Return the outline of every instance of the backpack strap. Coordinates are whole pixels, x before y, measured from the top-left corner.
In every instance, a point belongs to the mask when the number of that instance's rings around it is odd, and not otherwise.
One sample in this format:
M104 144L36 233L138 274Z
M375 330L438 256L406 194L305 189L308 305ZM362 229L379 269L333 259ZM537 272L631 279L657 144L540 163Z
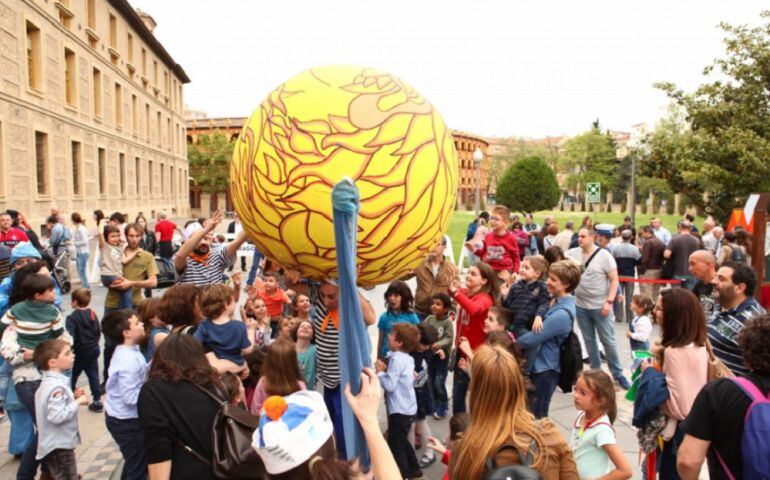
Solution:
M508 443L501 446L490 456L486 459L485 464L487 471L490 471L498 468L496 458L503 450L515 450L517 453L522 466L529 467L534 463L534 453L537 449L537 444L533 438L530 444L528 452L522 452L518 447L513 444Z
M746 421L753 405L759 403L770 403L770 392L767 397L763 394L755 384L746 378L742 377L732 377L731 379L750 399L752 403L746 411L744 419L744 423Z

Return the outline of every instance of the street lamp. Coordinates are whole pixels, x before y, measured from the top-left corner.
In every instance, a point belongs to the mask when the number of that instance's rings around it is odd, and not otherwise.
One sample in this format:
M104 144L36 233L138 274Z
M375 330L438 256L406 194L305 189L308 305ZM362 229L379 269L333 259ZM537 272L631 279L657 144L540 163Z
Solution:
M484 155L482 151L477 147L472 156L472 158L475 164L477 173L477 177L476 194L475 203L476 217L478 217L480 213L480 204L481 182L481 165Z

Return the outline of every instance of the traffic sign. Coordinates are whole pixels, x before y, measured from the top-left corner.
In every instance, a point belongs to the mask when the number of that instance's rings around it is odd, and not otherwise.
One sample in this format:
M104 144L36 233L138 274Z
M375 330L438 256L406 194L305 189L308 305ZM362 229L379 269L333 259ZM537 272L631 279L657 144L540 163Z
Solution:
M589 182L586 187L587 193L587 203L599 203L601 200L601 186L600 182Z

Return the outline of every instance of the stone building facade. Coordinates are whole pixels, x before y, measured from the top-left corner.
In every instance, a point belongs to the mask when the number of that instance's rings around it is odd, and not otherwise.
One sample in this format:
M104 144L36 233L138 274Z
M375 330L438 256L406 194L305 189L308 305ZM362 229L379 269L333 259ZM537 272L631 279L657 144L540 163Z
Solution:
M458 156L459 180L457 198L457 208L474 207L478 172L472 158L473 153L478 147L484 154L484 159L481 164L481 195L482 203L486 203L487 194L489 189L488 184L489 159L487 155L488 142L482 138L471 134L457 131L451 131ZM248 117L214 118L201 118L197 115L188 115L186 124L187 132L186 139L188 144L193 143L198 143L200 135L212 135L216 132L223 134L233 141L237 139ZM228 211L233 207L228 192L221 192L217 194L207 194L191 183L190 190L190 203L194 215L200 214L204 216L218 207L223 207Z
M187 150L183 106L183 85L190 82L186 74L153 35L155 22L149 15L133 9L127 0L0 0L0 202L0 210L12 208L23 212L34 226L42 223L53 206L67 214L78 210L86 219L94 209L125 212L131 218L141 211L148 215L161 209L178 216L189 215Z

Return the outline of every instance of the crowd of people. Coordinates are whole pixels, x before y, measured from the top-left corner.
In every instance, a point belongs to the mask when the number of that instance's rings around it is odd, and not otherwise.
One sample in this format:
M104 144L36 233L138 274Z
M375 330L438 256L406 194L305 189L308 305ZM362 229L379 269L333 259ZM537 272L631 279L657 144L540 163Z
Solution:
M657 218L637 230L628 217L621 226L566 222L563 229L549 217L539 226L528 213L522 223L501 205L472 222L465 245L474 256L465 276L446 256L444 239L408 277L391 282L384 293L385 311L379 316L361 291L358 296L364 323L377 329L373 365L361 372L361 390L355 395L341 382L339 288L333 281L313 282L265 257L256 263L245 285L232 267L247 235L234 221L229 243L217 233L223 213L179 227L161 211L152 230L143 216L128 224L122 214L94 212L100 282L108 291L102 313L91 306L93 284L88 282L89 232L80 213L72 213L69 224L57 210L48 217L49 243L46 249L18 212L0 213L0 246L8 255L0 291L0 399L11 422L9 450L20 458L17 478L77 478L78 406L104 415L106 427L123 455L122 479L210 478L234 464L262 479L424 478L423 470L439 460L447 465L444 479L517 478L512 472L536 472L543 478L631 478L633 465L620 448L613 428L622 398L616 392L633 387L625 372L635 373L633 417L648 478L696 478L706 458L711 478L738 478L763 467L760 444L746 452L743 421L756 396L770 392L770 318L754 298L758 280L750 266L751 238L745 231L727 232L708 219L699 233L690 217L681 220L673 237ZM70 294L68 316L50 262L60 248L71 249L82 284ZM371 467L347 457L342 398L356 415L370 452ZM571 433L566 438L548 416L557 386L572 394L576 411ZM222 450L216 442L223 414L248 427L250 448ZM626 335L638 369L619 355L615 321L627 324ZM157 297L159 262L166 262L174 272L174 284ZM449 438L438 438L431 433L428 418L449 423ZM376 414L384 399L388 425L384 436ZM88 392L76 385L81 372L88 378ZM183 236L181 246L174 246L174 232ZM590 367L580 371L583 356Z

